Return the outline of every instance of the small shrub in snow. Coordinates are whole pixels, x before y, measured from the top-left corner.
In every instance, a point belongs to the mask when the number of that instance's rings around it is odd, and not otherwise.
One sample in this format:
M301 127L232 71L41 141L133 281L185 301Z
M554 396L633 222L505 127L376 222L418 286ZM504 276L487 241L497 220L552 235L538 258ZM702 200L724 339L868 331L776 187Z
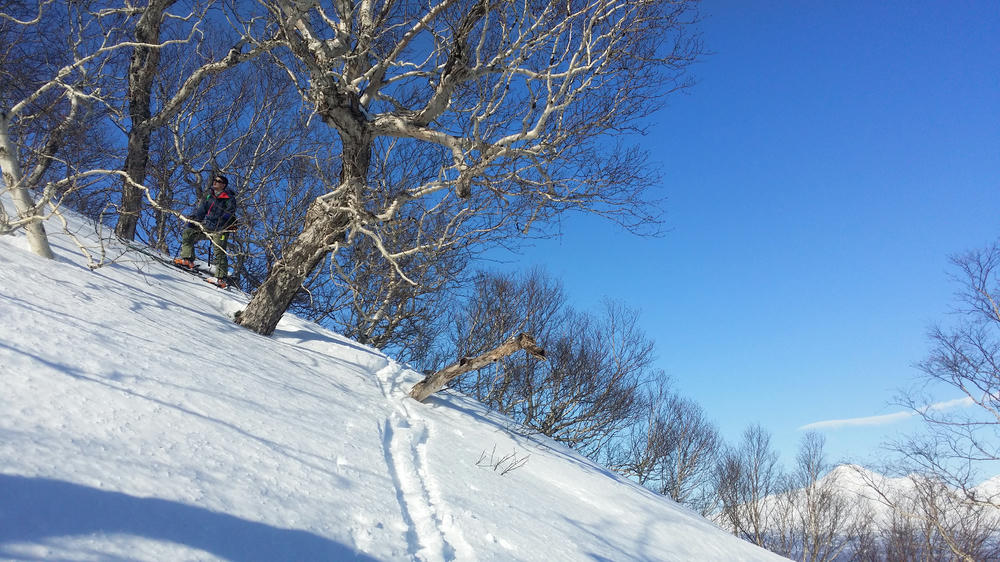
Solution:
M518 458L516 450L505 456L497 456L495 444L489 454L485 449L481 454L479 459L477 460L476 465L483 468L491 468L496 472L503 476L525 465L530 457L529 455Z

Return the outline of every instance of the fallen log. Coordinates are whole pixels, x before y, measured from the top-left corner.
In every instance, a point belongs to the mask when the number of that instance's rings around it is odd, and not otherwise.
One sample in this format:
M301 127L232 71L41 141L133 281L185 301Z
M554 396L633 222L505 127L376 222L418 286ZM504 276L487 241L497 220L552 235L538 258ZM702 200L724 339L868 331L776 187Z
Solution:
M512 337L496 348L492 350L475 357L463 357L457 362L429 375L411 389L410 396L416 400L421 402L430 395L444 387L450 381L456 377L468 372L480 369L502 358L522 349L534 357L542 360L546 359L544 350L538 346L532 337L524 332Z

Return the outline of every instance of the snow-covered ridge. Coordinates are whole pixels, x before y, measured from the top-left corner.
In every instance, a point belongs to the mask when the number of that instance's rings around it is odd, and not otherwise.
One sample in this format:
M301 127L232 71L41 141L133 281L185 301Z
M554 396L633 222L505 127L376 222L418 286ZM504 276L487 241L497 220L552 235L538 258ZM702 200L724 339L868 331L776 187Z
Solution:
M237 327L229 318L247 302L243 294L221 291L193 277L133 253L92 272L72 241L50 226L56 261L30 255L18 234L0 239L0 558L86 560L346 560L777 560L781 558L729 535L702 518L545 439L525 437L467 397L444 392L419 405L405 394L421 376L378 352L292 316L285 316L274 336L267 339ZM506 475L477 460L494 450L529 460ZM72 223L85 242L93 227L77 219Z
M820 480L820 486L827 481L843 493L862 498L872 498L877 496L876 490L883 494L905 496L914 494L916 485L913 479L907 476L897 477L888 477L857 465L846 465L838 465ZM986 497L994 496L1000 493L1000 476L995 476L970 489L972 493Z

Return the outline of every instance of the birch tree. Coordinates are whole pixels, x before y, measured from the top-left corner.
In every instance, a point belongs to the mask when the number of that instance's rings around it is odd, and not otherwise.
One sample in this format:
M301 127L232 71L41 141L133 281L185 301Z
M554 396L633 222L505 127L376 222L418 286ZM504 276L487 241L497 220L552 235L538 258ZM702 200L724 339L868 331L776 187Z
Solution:
M59 191L77 180L72 163L58 159L67 136L101 100L99 78L118 45L113 38L103 35L95 24L73 6L61 8L51 0L34 5L17 3L6 5L0 13L0 35L5 56L0 68L6 83L0 99L0 174L3 190L11 195L17 215L11 218L0 203L0 234L7 234L19 229L25 229L30 250L46 259L54 257L42 222ZM63 179L44 181L55 163L63 166ZM113 18L114 14L105 14L101 17Z
M824 453L825 439L818 433L810 432L803 437L796 459L796 465L781 495L775 498L778 508L771 524L776 538L771 549L778 553L803 562L832 562L841 558L842 553L854 546L854 541L864 533L866 520L860 513L856 513L849 499L842 490L837 472L832 472Z
M765 548L773 548L775 539L774 532L770 527L775 518L777 506L773 498L783 491L784 477L778 465L778 457L771 444L771 435L758 424L746 428L739 445L723 454L716 470L715 485L721 506L720 522L728 527L736 535L752 543Z
M428 199L402 208L397 219L381 226L381 237L386 247L397 247L419 239L428 241L422 250L394 261L388 260L370 237L358 237L353 244L334 254L308 278L304 288L308 298L293 301L292 309L297 313L328 326L352 339L390 352L401 361L420 361L424 363L434 344L447 328L445 313L454 292L464 279L476 233L469 233L463 245L430 243L435 240L444 241L451 237L452 219L443 207ZM386 157L388 151L376 146L369 197L378 201L434 173L433 154L428 154L425 147L415 144L407 159L413 164L395 166ZM397 267L406 272L405 277L399 274Z
M128 70L128 91L127 95L128 113L131 124L129 131L124 170L129 180L124 182L116 234L129 240L134 239L138 210L142 200L142 191L135 185L145 183L151 132L151 105L153 82L158 73L161 48L159 49L160 29L168 10L177 0L150 0L135 25L135 44Z
M691 33L695 2L578 0L561 3L484 0L443 0L433 3L402 2L261 0L278 27L287 50L282 59L315 116L337 133L340 151L339 178L311 203L300 234L275 263L237 322L261 334L270 334L306 279L324 257L366 236L407 282L415 283L405 270L404 259L428 248L462 244L467 232L494 232L496 240L541 227L560 213L575 209L608 216L638 229L652 220L646 188L654 182L643 154L617 136L637 130L642 118L657 108L668 93L685 85L682 74L700 50ZM382 198L371 198L373 149L377 145L427 144L434 149L434 175ZM445 214L452 225L443 239L387 240L384 229L418 201ZM406 166L393 152L389 155L396 166Z

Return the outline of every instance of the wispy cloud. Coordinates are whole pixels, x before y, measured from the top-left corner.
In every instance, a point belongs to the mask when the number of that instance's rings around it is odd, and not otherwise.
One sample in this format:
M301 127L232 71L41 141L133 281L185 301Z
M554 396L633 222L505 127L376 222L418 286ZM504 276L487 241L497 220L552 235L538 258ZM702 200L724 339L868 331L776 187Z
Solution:
M908 419L916 414L910 411L903 411L895 413L875 416L819 421L804 425L797 429L801 430L830 429L858 426L874 426L891 424Z
M927 410L932 410L937 411L960 407L968 407L974 405L975 403L971 397L965 397L948 401L940 402L931 405L927 407Z
M849 427L888 425L906 420L916 415L913 411L908 410L894 413L874 416L831 420L820 421L807 424L797 428L801 430L834 429ZM967 397L936 403L926 406L926 410L939 411L960 407L967 407L975 404L971 398Z

